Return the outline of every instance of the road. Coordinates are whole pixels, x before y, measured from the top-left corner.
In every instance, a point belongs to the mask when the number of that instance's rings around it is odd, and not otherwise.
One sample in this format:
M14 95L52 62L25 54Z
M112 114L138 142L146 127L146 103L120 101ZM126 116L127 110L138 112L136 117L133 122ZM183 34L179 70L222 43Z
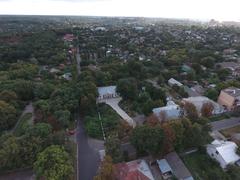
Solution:
M212 128L212 131L218 131L224 129L230 128L235 126L240 125L240 118L229 118L231 119L226 119L218 121L212 122L210 124Z
M81 57L79 52L80 50L79 51L79 46L77 46L76 60L77 62L77 71L79 76L81 72L81 66L80 65L81 61Z
M77 180L92 180L94 176L95 176L100 163L100 159L99 157L98 150L93 148L93 146L89 144L89 140L84 130L83 125L82 119L79 117L78 117L77 136Z

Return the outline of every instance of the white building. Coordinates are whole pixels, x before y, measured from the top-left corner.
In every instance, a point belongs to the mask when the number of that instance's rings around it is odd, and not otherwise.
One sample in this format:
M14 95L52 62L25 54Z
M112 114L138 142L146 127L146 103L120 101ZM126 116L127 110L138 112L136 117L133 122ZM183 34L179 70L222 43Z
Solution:
M161 115L164 115L166 119L167 120L172 119L176 119L180 117L181 113L181 108L176 104L172 101L168 101L166 106L163 107L155 108L152 110L155 115L160 118L161 118Z
M98 100L100 100L114 98L119 97L116 91L116 86L108 86L104 87L98 87L98 95L99 93Z
M176 85L180 87L184 85L183 84L173 78L170 78L168 81L169 86L173 86Z
M237 161L240 160L240 156L236 154L237 145L233 142L230 141L214 140L212 143L207 145L207 152L209 156L219 162L219 163L222 168L226 168L228 164L233 164Z
M212 104L214 108L212 114L220 114L224 112L225 112L224 107L210 99L204 96L197 96L195 97L183 98L182 103L183 101L183 105L186 102L193 103L196 108L199 114L201 113L201 111L203 104L207 103L211 103Z

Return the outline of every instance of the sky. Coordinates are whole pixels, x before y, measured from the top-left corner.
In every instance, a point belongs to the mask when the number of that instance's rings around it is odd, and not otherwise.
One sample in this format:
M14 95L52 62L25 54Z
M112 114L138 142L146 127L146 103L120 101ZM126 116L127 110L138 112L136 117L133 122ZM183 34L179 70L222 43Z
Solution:
M240 0L0 0L0 14L29 15L80 15L103 16L132 16L151 17L174 18L183 18L199 20L204 20L215 19L221 21L240 21L240 13L239 9L240 5Z

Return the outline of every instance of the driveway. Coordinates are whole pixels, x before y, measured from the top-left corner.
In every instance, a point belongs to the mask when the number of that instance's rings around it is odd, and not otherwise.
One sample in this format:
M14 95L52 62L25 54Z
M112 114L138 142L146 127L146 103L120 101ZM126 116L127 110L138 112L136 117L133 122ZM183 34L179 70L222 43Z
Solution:
M240 125L240 118L230 118L228 119L221 120L219 121L211 122L210 124L212 128L212 131L218 131L224 129L230 128L235 126Z
M77 134L77 160L77 180L92 180L95 175L96 175L98 168L100 164L99 152L98 152L100 147L101 149L103 145L103 142L97 140L89 139L84 129L83 120L82 118L78 117Z
M113 108L119 115L123 120L127 121L130 126L134 127L136 126L136 122L124 111L118 106L120 105L118 105L121 100L121 98L111 98L109 99L105 99L104 102Z

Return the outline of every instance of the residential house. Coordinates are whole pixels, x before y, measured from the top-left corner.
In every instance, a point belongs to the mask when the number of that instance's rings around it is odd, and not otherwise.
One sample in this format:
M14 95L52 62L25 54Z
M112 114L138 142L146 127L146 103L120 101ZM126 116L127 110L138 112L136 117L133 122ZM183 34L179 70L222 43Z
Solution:
M220 104L230 111L235 109L236 107L240 106L240 89L238 88L232 87L231 87L221 90L221 92L218 98L218 103Z
M234 142L230 141L214 140L212 143L207 145L207 152L209 156L219 162L219 163L222 168L226 168L228 164L233 164L238 161L240 160L240 157L237 153L236 155L237 146Z
M220 114L224 112L225 112L225 111L224 107L210 99L204 96L199 96L195 97L183 98L182 103L188 102L194 104L199 114L200 115L201 115L201 111L203 104L207 103L211 103L213 106L214 107L213 110L212 114Z
M181 110L180 106L176 104L172 101L168 101L166 106L162 107L155 108L152 110L155 115L161 120L165 120L176 119L180 117L181 115Z
M136 160L128 162L120 163L114 165L116 170L115 172L115 176L116 180L154 180L154 178L152 173L146 161L144 160Z
M98 91L99 97L98 95L98 100L102 100L106 99L119 97L116 91L116 86L107 86L105 87L98 87Z
M178 87L183 86L183 84L173 78L170 78L168 81L169 86L171 86L171 87L175 85L180 86Z

